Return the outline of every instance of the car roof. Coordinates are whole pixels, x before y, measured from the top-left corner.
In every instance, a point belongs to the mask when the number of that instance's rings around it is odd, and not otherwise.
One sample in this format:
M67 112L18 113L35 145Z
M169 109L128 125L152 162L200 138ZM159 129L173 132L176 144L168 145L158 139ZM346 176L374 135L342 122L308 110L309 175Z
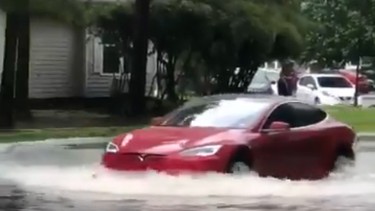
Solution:
M209 103L213 103L222 100L232 100L241 99L248 100L254 102L268 103L270 106L281 103L291 101L295 101L302 102L294 97L288 97L275 95L259 94L245 94L247 93L239 94L234 94L228 93L230 94L218 94L201 97L196 98L186 102L183 107L187 107L205 104Z
M304 74L300 77L304 77L309 76L316 78L317 77L344 77L341 74L337 73L310 73L308 74Z
M259 68L257 72L261 71L261 72L276 73L280 74L281 70L274 69L268 68Z

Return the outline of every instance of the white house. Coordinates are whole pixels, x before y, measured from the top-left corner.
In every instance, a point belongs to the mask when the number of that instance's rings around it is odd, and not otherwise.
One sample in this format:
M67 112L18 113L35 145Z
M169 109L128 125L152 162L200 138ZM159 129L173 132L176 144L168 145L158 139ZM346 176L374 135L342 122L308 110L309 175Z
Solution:
M112 67L107 67L110 63L104 61L112 55L107 55L106 48L102 45L100 40L87 33L85 28L80 28L53 20L44 18L31 17L30 48L29 92L29 98L34 99L62 98L79 97L91 98L98 97L109 97L114 75L120 70ZM5 13L1 11L0 14L0 72L3 67L3 62L5 26ZM156 55L152 55L148 57L147 72L147 85L146 90L150 88L151 82L156 70Z

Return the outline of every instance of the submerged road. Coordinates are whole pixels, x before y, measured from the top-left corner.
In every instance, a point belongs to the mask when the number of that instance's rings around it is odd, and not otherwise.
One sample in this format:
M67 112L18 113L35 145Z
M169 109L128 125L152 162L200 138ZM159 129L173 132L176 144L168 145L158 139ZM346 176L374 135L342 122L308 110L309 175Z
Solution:
M117 175L105 173L97 166L105 143L109 140L94 138L89 139L69 139L62 141L51 140L40 142L0 145L0 210L27 211L80 211L84 210L129 211L170 211L221 210L225 211L254 210L295 210L302 211L323 210L327 211L332 210L374 210L375 204L375 141L360 141L357 152L357 158L355 166L344 169L321 181L285 181L269 178L259 178L255 176L235 177L220 175L210 175L199 177L172 177L150 173L142 175ZM93 172L99 172L99 177L95 179L91 177Z

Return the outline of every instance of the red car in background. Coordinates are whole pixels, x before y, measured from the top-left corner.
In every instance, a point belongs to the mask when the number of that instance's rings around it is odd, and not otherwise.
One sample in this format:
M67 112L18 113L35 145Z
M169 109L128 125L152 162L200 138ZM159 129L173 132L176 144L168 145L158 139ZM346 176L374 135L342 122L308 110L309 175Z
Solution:
M335 167L337 159L342 157L353 160L355 156L353 146L356 141L356 133L347 125L333 119L324 111L317 107L300 102L292 98L266 95L236 95L226 94L206 97L191 101L163 117L154 119L152 126L119 135L108 144L102 159L102 165L108 169L122 171L143 171L150 170L172 174L214 172L236 174L243 174L255 172L261 176L270 176L278 178L301 179L319 179L328 175Z
M358 86L358 90L360 94L366 94L370 92L372 88L372 84L369 81L366 75L359 74ZM345 69L341 70L339 70L339 73L348 79L351 83L355 85L356 83L356 71Z

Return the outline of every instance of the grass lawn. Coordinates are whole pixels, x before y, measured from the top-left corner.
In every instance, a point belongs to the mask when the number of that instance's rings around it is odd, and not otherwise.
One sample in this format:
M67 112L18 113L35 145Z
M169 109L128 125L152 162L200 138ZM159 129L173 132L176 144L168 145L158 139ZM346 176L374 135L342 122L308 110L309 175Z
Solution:
M109 137L138 128L143 126L132 126L130 127L94 127L72 128L64 128L42 129L19 130L6 132L0 132L0 143L27 141L42 140L52 138L58 138L81 137Z
M52 138L86 137L109 137L135 129L145 125L134 125L136 126L120 127L94 127L72 128L39 129L21 130L12 131L6 132L7 131L0 132L0 143L12 142L25 141L42 140ZM358 108L343 106L335 106L331 107L324 107L325 110L332 116L338 120L342 121L354 127L357 132L375 132L375 108Z
M360 108L344 106L334 106L332 107L326 107L324 108L330 115L336 119L344 122L354 127L354 129L358 132L375 132L375 108Z

